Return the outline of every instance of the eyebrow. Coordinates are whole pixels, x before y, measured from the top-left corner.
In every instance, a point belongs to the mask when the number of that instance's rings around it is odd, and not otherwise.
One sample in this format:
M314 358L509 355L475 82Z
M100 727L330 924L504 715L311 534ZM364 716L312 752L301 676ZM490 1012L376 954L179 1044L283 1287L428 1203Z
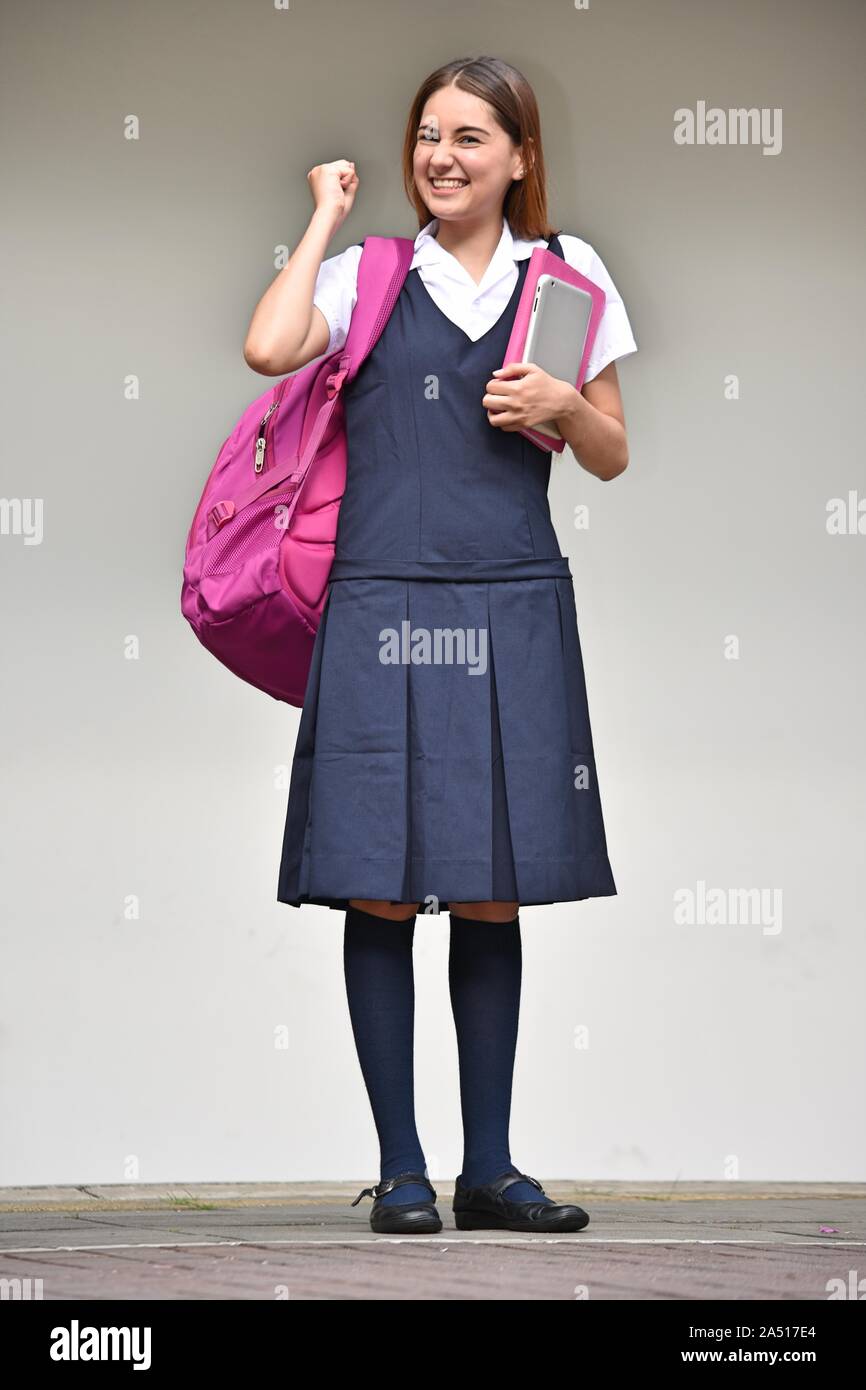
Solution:
M458 134L476 131L483 134L489 134L490 132L484 128L480 127L464 126L455 128L454 134ZM434 123L435 118L431 117L419 123L418 130L423 129Z

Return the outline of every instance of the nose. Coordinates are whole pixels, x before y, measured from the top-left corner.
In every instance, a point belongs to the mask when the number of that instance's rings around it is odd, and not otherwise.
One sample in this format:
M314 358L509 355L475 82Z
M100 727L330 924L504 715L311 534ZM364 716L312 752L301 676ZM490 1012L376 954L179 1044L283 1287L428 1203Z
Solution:
M455 169L455 165L452 157L434 151L429 161L428 167L433 175L445 177Z

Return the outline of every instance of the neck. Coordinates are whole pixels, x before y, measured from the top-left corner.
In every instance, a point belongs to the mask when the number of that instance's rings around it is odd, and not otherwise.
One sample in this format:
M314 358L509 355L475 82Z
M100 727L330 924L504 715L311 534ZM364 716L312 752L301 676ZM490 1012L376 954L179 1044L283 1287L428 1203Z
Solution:
M476 283L480 282L496 250L503 232L503 213L494 218L486 214L483 218L446 221L440 219L434 237L444 249L454 256Z

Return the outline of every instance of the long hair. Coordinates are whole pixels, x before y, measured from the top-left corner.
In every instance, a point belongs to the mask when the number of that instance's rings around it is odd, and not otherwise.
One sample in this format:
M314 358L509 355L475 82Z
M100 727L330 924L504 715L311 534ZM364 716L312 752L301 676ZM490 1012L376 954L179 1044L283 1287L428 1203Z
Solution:
M504 60L487 56L463 58L446 63L428 76L418 89L409 113L403 144L403 170L404 188L418 215L420 231L434 216L420 196L413 176L413 157L423 109L432 94L451 83L488 103L501 127L515 144L523 146L524 178L512 181L503 201L503 212L515 238L531 240L542 237L548 239L555 231L548 223L546 179L538 106L532 87L522 73Z

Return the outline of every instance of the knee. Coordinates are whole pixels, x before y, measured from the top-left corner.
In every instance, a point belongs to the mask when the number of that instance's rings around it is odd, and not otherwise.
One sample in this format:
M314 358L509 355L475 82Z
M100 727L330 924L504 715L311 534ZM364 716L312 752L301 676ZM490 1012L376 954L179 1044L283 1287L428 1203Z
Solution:
M417 904L405 904L395 903L385 900L372 900L348 899L350 906L357 908L365 912L394 921L406 921L417 914Z
M505 924L511 922L518 915L519 907L519 902L492 902L449 902L449 911L458 916L472 920Z

